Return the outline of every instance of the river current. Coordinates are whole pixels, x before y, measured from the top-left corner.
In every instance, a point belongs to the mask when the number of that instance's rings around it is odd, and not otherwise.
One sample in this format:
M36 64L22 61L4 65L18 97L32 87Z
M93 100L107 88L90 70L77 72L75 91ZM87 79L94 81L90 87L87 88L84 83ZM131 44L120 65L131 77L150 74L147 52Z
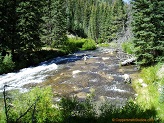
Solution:
M126 102L129 98L133 98L135 93L131 85L124 82L123 77L121 77L125 74L129 74L131 76L138 72L135 65L124 66L120 67L120 60L117 56L121 55L117 51L116 53L114 48L107 47L105 48L99 48L93 51L81 51L68 55L62 57L58 57L41 63L38 66L21 69L20 71L6 74L0 75L0 92L3 92L4 85L8 85L7 89L10 90L17 89L23 92L27 91L33 87L37 86L41 87L46 86L51 86L53 90L54 94L57 94L61 96L70 95L77 96L79 100L84 100L89 94L93 93L94 97L94 100L99 101L103 101L107 100L112 101L116 101L122 104L122 103ZM87 56L87 60L84 61L84 56ZM133 82L133 77L132 80Z

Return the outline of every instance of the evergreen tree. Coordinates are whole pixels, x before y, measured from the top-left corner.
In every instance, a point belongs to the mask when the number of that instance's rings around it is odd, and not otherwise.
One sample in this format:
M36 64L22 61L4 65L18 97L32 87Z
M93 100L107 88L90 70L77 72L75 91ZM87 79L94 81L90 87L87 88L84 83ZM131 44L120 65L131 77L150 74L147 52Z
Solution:
M112 15L111 20L112 18L111 23L112 21L111 26L111 39L116 39L121 36L121 33L125 30L123 30L124 28L126 16L124 9L124 4L122 0L115 0L112 5L112 9L111 12L112 10Z
M54 42L53 46L54 46L58 47L59 45L64 44L67 38L66 36L67 28L67 22L66 7L66 0L54 0L54 13L53 11L54 19L53 17L54 21Z
M163 9L162 5L164 5L164 3L163 1L153 0L155 1L145 0L134 0L133 3L133 20L134 18L133 26L134 38L135 36L134 42L136 49L135 53L137 57L140 64L147 65L151 64L163 59L163 56L164 46L162 34L163 34L163 26L164 24L162 20L163 19L163 15L162 11Z
M41 36L41 39L44 44L49 46L52 47L53 45L54 40L55 28L54 11L55 7L54 4L54 0L49 0L45 2L44 9L44 14L43 18L44 22L42 25L43 32Z
M14 51L17 47L17 37L16 24L17 18L16 9L18 2L15 0L4 0L0 1L0 18L1 16L0 23L0 49L1 53L3 51L10 50L13 56L14 52Z
M43 14L43 10L42 9L44 5L44 1L42 0L38 1L34 0L29 0L31 1L24 1L20 2L18 7L17 10L17 11L19 18L17 24L18 22L18 30L20 39L19 40L19 50L31 51L40 48L42 44L40 39L41 27L40 27L43 22L42 18Z

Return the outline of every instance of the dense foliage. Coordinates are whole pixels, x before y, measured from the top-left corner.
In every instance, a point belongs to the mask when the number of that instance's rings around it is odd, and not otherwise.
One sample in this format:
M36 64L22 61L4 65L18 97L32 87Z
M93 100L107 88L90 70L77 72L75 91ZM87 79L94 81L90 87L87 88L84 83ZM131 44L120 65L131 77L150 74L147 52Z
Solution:
M79 50L92 50L96 49L96 44L94 40L90 39L75 38L70 38L65 42L65 46L64 44L62 49L65 51L63 52L72 53Z
M136 119L134 118L141 119L152 120L156 122L157 119L156 112L153 108L147 109L145 110L142 108L137 104L136 104L132 101L127 102L127 104L122 107L116 107L115 105L111 105L110 102L107 102L98 107L94 104L91 97L89 97L83 102L78 101L76 97L68 98L64 98L59 102L53 102L53 96L52 91L50 87L46 87L48 88L36 88L27 93L21 93L13 92L11 93L7 92L6 96L9 97L13 97L9 99L11 100L6 100L7 102L7 106L11 106L10 107L8 111L8 122L12 122L13 123L17 122L26 123L64 123L68 122L73 123L103 123L116 122L113 120L124 119ZM1 123L5 123L6 119L5 115L4 108L0 108L0 121Z
M164 26L163 17L164 17L163 13L164 9L163 7L164 5L164 1L162 0L151 0L153 1L147 0L134 0L132 1L133 7L133 21L134 19L133 26L134 39L135 49L135 53L138 58L138 62L139 60L140 64L149 65L164 60L164 36L163 38L164 32L163 30Z
M38 0L23 1L17 0L0 0L0 18L0 52L4 58L7 53L11 53L12 57L12 61L16 62L16 67L19 66L25 67L33 64L32 56L35 56L34 64L40 61L36 59L40 57L35 55L35 52L40 50L43 46L55 48L63 48L63 45L67 45L67 34L73 34L79 37L93 39L94 41L90 42L84 44L83 49L95 49L95 42L108 42L118 38L124 31L126 26L126 19L125 6L122 0L111 0L107 1L99 0L90 0L92 1L84 0Z
M7 55L3 57L2 57L0 53L0 74L6 73L9 72L14 69L15 65L16 64L12 61L12 57L11 54Z
M97 42L99 41L104 42L108 42L118 38L121 35L125 28L123 27L126 27L126 19L125 6L122 0L110 0L106 1L100 0L94 0L90 1L86 0L68 0L68 6L67 10L68 18L68 31L73 33L76 35L84 37L88 37L91 38Z

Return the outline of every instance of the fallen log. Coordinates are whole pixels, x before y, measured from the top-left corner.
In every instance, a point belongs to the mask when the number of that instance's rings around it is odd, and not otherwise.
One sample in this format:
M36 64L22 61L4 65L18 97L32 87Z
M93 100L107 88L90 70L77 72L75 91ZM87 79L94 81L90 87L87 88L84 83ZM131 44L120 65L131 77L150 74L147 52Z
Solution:
M130 58L122 62L121 61L121 66L124 66L132 63L136 61L136 57L131 57L133 58Z

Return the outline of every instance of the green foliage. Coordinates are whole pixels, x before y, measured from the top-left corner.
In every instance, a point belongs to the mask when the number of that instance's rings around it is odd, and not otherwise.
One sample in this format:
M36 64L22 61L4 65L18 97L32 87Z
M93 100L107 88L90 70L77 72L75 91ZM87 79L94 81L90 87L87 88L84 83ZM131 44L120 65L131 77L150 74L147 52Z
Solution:
M164 84L161 88L160 96L159 97L159 101L160 103L164 103Z
M109 47L110 46L109 43L101 43L97 45L100 47Z
M68 27L68 31L80 37L86 38L87 37L92 39L96 41L96 44L100 38L103 43L106 42L108 42L112 40L117 38L120 33L124 30L126 19L126 14L124 8L124 4L122 0L118 0L114 1L110 0L111 1L102 1L96 0L90 1L86 0L80 1L82 0L68 0L67 3L67 9L68 21L67 23Z
M89 98L87 99L83 102L78 101L76 97L72 97L74 98L63 98L60 103L60 105L62 108L62 110L61 110L64 121L62 122L67 122L68 119L70 121L68 122L75 123L77 122L82 123L87 122L95 118L96 112L94 108L93 102Z
M17 119L17 122L24 122L31 123L32 121L32 120L38 123L49 122L59 122L60 120L60 115L56 108L52 108L53 104L52 98L53 99L52 91L50 87L46 87L48 88L36 88L31 90L30 92L26 93L16 93L16 92L12 94L12 97L15 97L12 99L12 103L13 107L9 109L9 120L13 122L16 122ZM20 116L25 113L26 111L27 113L19 119ZM30 107L32 108L29 108Z
M93 39L88 39L74 38L69 38L65 44L64 46L63 44L63 49L66 53L70 53L80 50L92 50L96 49L96 45L95 41L91 40Z
M153 64L157 62L161 62L163 59L164 47L164 43L162 35L163 35L163 31L161 31L164 27L163 20L162 22L163 12L162 14L163 9L164 1L159 1L155 0L151 1L148 0L140 1L137 0L132 2L133 6L133 20L134 20L132 24L133 28L134 39L133 41L136 49L135 53L137 57L140 64L144 65L148 65Z
M15 64L12 60L12 55L10 54L8 55L7 55L4 57L3 58L0 54L0 74L6 73L12 71L14 69L15 65Z
M76 38L70 38L66 41L65 46L64 44L62 49L67 53L72 53L79 50L81 48L82 48L83 43L84 45L85 39L82 39L78 38L80 39Z
M92 50L96 49L96 44L94 40L90 39L86 39L85 42L82 47L82 50Z
M145 68L142 69L140 75L143 80L143 83L145 83L148 85L145 87L141 86L141 82L137 82L140 80L137 80L133 82L133 86L138 95L136 99L136 102L141 105L144 109L148 109L152 107L154 107L156 109L158 116L162 120L161 123L163 123L164 119L163 114L164 114L163 97L163 92L164 78L161 78L161 72L158 70L160 70L162 65L159 63L157 65Z
M102 112L99 119L97 120L101 120L97 122L102 123L106 123L114 121L111 119L136 119L134 118L143 119L148 119L153 118L153 120L156 120L156 115L157 115L155 110L154 108L146 110L145 110L137 104L132 101L128 101L125 106L116 108L116 106L114 106L116 105L106 104L101 107L101 112Z
M133 42L131 42L127 41L129 42L125 42L122 44L122 48L124 51L125 52L129 54L133 54L134 52L134 46Z
M13 122L25 122L29 123L33 122L42 123L47 123L51 122L56 123L63 123L67 122L76 123L106 123L114 121L112 120L117 118L124 119L136 119L134 118L143 119L148 119L152 118L156 121L157 116L156 111L154 108L149 109L145 110L137 104L132 101L132 100L127 102L124 106L120 107L113 105L112 106L110 102L107 102L101 105L98 109L94 103L92 98L88 98L84 101L83 102L79 101L76 97L68 98L62 98L60 102L54 104L52 100L53 100L53 96L52 91L50 87L46 87L48 88L37 88L33 89L29 92L25 93L22 93L12 92L12 99L11 103L12 107L10 107L9 114L9 121ZM0 121L4 122L4 113L2 109L1 108L2 112L0 114ZM21 119L19 117L22 115ZM99 111L99 116L98 114Z
M140 74L143 79L144 82L148 84L157 83L158 78L157 73L157 72L159 68L159 66L150 66L152 67L143 68Z

